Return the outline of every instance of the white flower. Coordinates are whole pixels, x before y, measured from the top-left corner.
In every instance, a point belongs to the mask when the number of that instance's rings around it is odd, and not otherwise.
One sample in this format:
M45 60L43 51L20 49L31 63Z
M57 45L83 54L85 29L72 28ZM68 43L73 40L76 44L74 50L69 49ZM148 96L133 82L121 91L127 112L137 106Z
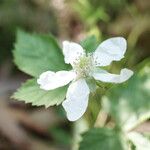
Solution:
M97 48L94 53L86 54L85 50L78 44L76 43L65 41L63 43L63 53L65 58L65 63L70 64L71 64L73 69L69 71L59 71L57 72L49 71L42 73L37 81L38 84L40 84L40 88L46 90L52 90L66 85L70 83L71 82L67 91L66 97L66 101L65 99L62 104L67 114L67 117L70 121L74 121L80 118L85 112L88 105L88 102L90 91L85 79L88 77L93 78L100 81L114 83L121 83L129 79L133 74L134 73L130 70L125 68L121 70L120 74L116 75L117 74L111 74L104 70L99 68L101 66L105 66L109 65L112 61L117 61L121 60L124 56L126 49L127 44L125 39L121 37L115 37L107 40L101 43Z

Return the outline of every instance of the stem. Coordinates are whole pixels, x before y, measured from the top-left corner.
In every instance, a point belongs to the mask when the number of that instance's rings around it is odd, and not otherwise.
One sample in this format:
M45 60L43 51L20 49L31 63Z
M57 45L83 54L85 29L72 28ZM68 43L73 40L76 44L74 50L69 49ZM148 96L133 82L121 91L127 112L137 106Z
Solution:
M97 117L94 127L103 127L105 125L108 115L107 114L104 110L100 110L100 111Z
M81 141L81 134L86 131L87 131L89 127L88 128L88 124L87 121L83 118L81 118L81 119L75 122L73 126L73 139L72 150L78 150L79 146L79 142Z

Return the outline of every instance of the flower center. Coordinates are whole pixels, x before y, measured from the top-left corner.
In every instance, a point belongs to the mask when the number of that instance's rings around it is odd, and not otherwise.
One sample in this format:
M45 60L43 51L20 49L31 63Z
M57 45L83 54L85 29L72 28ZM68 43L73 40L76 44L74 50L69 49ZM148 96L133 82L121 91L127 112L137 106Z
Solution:
M84 55L85 56L80 56L79 59L74 62L73 68L77 74L78 79L79 78L83 77L87 77L91 75L92 72L94 67L93 56L89 54L88 56Z

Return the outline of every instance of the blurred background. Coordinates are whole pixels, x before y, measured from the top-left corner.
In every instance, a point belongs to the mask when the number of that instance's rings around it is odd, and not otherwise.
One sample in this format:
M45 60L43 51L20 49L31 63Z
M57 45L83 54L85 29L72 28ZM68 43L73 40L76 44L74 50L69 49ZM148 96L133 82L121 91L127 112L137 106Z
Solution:
M73 125L67 121L63 111L61 107L53 107L46 109L43 107L33 107L30 105L26 105L22 102L18 102L10 99L11 94L18 88L23 81L30 77L19 71L13 63L12 52L14 47L16 30L20 28L28 32L44 33L48 34L51 33L57 38L61 45L61 40L70 40L79 42L89 35L95 35L99 42L114 36L124 36L128 41L128 50L126 54L126 59L115 65L115 69L112 65L111 70L124 67L134 69L136 65L150 57L150 0L0 0L0 150L70 150L70 145L72 144L73 130L72 132Z

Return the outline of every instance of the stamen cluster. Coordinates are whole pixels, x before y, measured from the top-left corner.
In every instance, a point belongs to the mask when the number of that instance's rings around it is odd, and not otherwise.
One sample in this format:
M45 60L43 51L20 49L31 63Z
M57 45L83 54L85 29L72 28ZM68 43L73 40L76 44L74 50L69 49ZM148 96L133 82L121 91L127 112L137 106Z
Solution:
M86 55L86 53L83 57L83 55L78 58L74 63L73 68L74 69L76 73L78 78L84 78L90 76L91 76L91 74L94 68L94 63L92 54Z

